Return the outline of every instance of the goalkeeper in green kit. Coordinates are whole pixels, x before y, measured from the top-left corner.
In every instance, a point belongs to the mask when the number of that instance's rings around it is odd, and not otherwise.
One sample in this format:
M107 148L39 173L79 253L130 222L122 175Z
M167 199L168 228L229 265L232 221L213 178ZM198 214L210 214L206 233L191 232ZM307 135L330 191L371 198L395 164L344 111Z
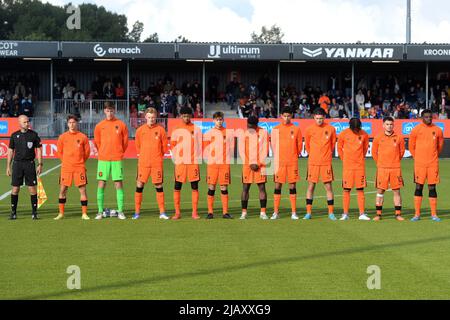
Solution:
M98 184L97 195L98 213L95 219L100 220L103 216L104 194L106 183L110 177L114 182L116 192L118 211L118 218L122 220L127 218L124 214L124 203L123 178L124 173L122 160L128 145L128 129L125 123L115 117L115 106L110 102L106 102L104 108L106 119L97 124L94 131L94 142L98 152L98 163L97 176Z

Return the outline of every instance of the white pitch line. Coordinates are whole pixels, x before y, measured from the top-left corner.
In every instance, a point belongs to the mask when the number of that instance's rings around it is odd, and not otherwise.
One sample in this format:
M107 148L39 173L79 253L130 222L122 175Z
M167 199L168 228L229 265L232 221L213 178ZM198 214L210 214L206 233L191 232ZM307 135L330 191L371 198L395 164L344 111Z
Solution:
M62 164L60 164L56 166L42 173L41 173L40 177L44 176L62 166L60 165ZM0 201L3 200L8 197L11 193L11 191L9 191L0 196Z

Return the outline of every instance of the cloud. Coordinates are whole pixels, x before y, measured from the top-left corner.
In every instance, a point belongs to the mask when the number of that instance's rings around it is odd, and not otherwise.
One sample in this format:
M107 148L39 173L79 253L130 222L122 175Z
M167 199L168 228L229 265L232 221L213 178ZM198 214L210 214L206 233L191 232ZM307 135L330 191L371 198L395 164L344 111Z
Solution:
M353 43L357 41L368 42L383 42L404 43L406 39L406 2L402 0L280 0L245 0L246 10L238 10L236 6L228 5L223 0L198 0L192 1L170 0L107 0L85 1L74 0L72 3L90 2L102 5L109 10L127 15L130 30L136 20L142 21L144 25L143 39L156 31L159 35L160 41L172 41L181 34L193 42L248 42L253 31L258 32L263 25L270 26L274 24L280 26L285 35L284 42L348 42ZM431 3L424 0L412 0L412 42L450 42L450 20L447 13L450 12L450 2L446 0L435 0ZM50 0L49 2L60 5L70 1Z

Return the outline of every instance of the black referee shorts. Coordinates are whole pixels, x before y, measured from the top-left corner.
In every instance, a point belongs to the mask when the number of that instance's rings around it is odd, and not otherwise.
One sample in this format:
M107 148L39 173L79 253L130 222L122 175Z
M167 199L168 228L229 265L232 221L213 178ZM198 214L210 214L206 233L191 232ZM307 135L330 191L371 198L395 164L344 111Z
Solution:
M12 180L11 185L15 187L19 187L23 185L24 181L27 186L37 186L37 178L35 165L35 161L14 161L12 169Z

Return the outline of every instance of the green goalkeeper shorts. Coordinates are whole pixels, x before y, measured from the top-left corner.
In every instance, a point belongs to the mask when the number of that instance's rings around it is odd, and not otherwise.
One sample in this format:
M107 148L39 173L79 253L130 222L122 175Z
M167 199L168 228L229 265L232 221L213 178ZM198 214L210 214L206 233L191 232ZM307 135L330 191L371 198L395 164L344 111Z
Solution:
M123 179L123 165L122 161L100 161L99 159L98 163L97 176L97 180L108 181L110 176L113 181L122 181Z

